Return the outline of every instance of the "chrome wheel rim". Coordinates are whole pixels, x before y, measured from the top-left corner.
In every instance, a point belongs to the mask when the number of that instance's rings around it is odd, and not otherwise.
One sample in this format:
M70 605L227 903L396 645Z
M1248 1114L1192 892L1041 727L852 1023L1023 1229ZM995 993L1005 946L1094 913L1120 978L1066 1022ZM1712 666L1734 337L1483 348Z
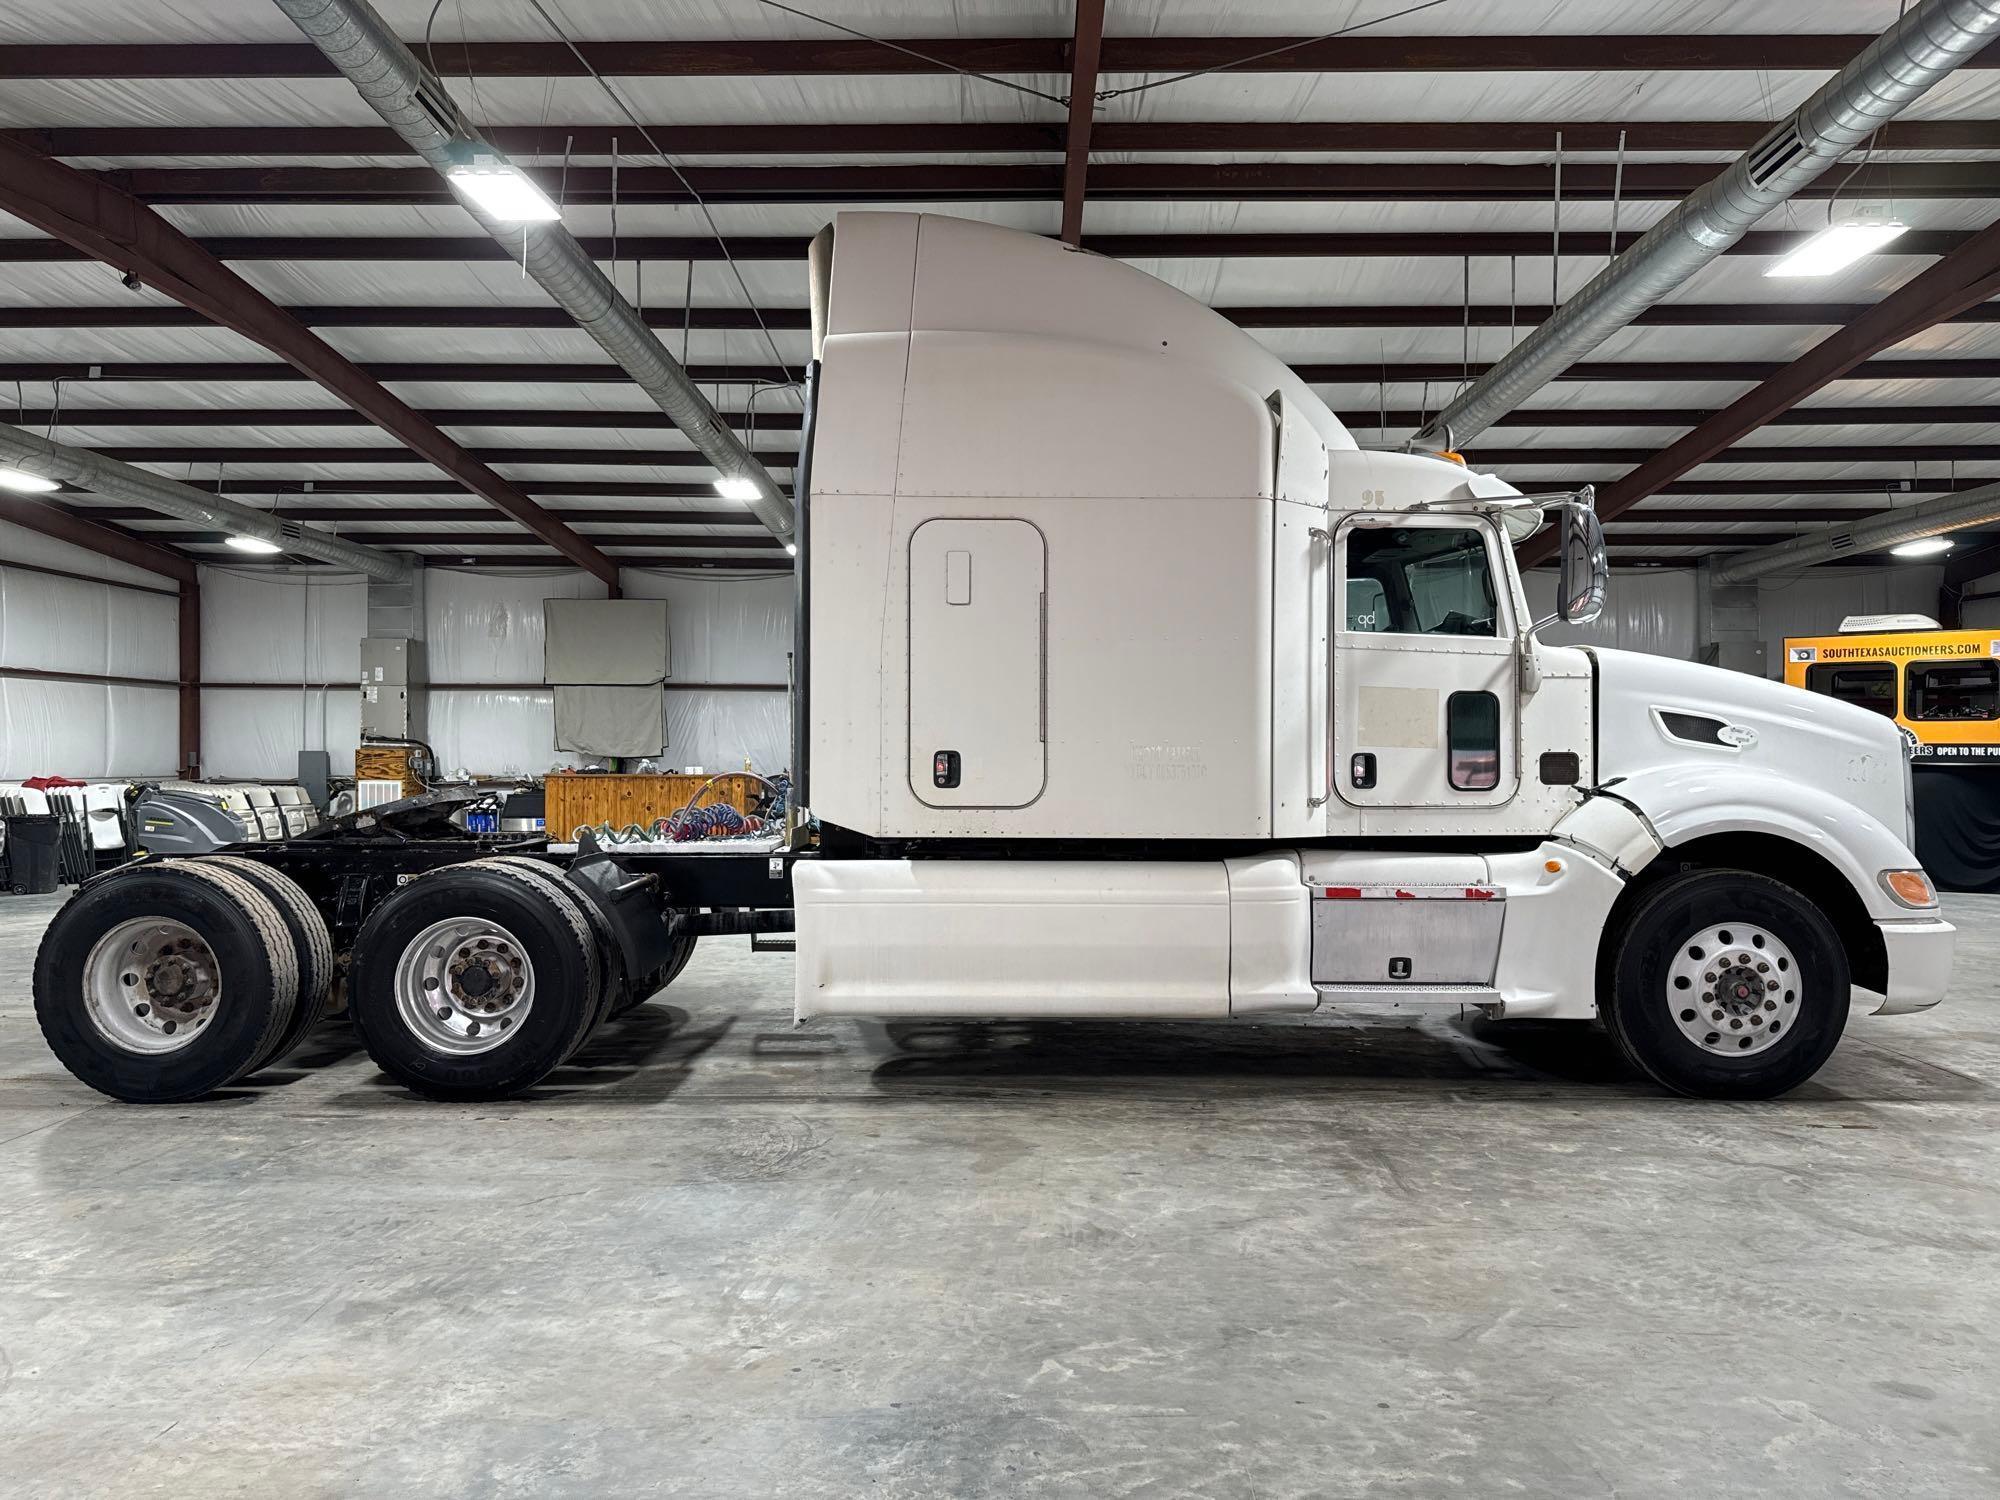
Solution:
M463 917L435 923L407 945L398 963L394 980L397 1010L406 1027L426 1048L445 1055L468 1056L484 1053L504 1044L532 1009L535 987L533 966L519 940L505 928L483 918Z
M1730 1057L1754 1056L1778 1044L1797 1024L1803 992L1797 961L1788 946L1771 932L1752 923L1730 922L1707 927L1682 941L1669 967L1665 988L1666 1001L1681 1033L1706 1053Z
M158 917L135 918L114 926L99 939L85 959L83 986L86 1013L98 1035L122 1051L146 1055L173 1054L193 1044L211 1022L222 997L220 969L211 947L187 924Z

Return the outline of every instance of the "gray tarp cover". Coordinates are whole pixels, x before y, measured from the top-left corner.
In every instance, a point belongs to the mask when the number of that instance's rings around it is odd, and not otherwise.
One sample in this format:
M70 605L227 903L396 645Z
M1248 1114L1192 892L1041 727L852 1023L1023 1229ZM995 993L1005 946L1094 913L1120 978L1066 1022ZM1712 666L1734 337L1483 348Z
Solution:
M640 686L557 686L554 691L554 717L557 749L592 755L624 757L659 755L665 750L664 697L659 684Z
M668 605L664 599L607 600L551 598L545 600L544 682L548 684L636 685L659 683L669 675Z

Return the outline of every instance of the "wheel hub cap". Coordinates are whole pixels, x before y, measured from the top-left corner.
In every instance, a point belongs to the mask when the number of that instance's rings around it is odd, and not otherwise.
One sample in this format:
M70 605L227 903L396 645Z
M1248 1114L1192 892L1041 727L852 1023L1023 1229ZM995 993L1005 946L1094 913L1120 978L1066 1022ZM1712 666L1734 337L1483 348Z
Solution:
M220 967L207 943L186 923L148 916L118 924L100 938L84 961L85 1012L100 1035L123 1051L154 1055L175 1052L192 1044L213 1018L221 999Z
M434 923L408 945L398 963L395 980L397 1011L412 1034L429 1049L453 1056L475 1055L500 1046L531 1010L534 998L534 972L524 948L511 932L485 919L466 917Z
M1702 1050L1720 1056L1739 1057L1758 1053L1776 1044L1796 1024L1802 993L1797 963L1789 947L1773 933L1752 923L1724 923L1700 930L1682 942L1669 966L1664 997L1679 1030Z

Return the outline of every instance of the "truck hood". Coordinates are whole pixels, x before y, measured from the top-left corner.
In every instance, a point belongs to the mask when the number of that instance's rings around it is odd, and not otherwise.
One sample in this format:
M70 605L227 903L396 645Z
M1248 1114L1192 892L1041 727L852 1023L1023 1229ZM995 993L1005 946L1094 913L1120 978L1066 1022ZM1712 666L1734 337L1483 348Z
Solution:
M1731 768L1778 776L1850 802L1899 835L1906 829L1906 770L1901 731L1891 719L1826 696L1724 669L1635 652L1590 647L1598 678L1598 776L1601 783L1669 766L1705 765L1726 777Z

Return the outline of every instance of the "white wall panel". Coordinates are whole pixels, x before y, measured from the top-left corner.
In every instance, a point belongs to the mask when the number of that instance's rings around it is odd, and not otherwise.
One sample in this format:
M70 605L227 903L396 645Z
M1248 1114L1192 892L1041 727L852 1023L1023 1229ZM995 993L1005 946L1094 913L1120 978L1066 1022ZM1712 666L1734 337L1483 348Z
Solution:
M151 689L0 677L0 780L18 780L42 774L59 774L81 779L166 777L172 775L177 750L178 694L174 688Z
M790 576L737 578L690 577L669 573L627 569L621 577L627 597L666 598L669 602L669 624L672 641L672 679L677 682L742 682L785 683L792 644L793 581Z
M789 699L783 692L718 692L698 691L670 691L667 696L668 746L664 761L673 768L700 766L710 772L742 769L747 758L753 770L769 775L790 766Z
M1688 659L1696 657L1696 577L1692 569L1614 569L1602 615L1586 627L1552 626L1541 637L1555 644L1579 644L1631 650ZM1537 619L1553 614L1557 574L1553 568L1529 570L1525 580L1529 603Z
M207 567L203 568L203 676L210 682L351 682L359 677L359 642L366 631L366 579Z
M463 768L477 774L539 776L554 767L584 764L583 757L554 749L553 690L493 688L433 691L429 697L428 740L437 753L442 771L448 774Z
M0 522L0 558L156 588L171 589L177 587L172 580L151 572L54 539L10 523Z
M178 599L0 565L0 665L96 675L172 679L176 678Z
M543 675L544 627L542 601L547 598L600 598L604 591L599 581L579 571L487 571L430 569L425 579L427 648L430 680L447 683L506 683L541 682Z
M1851 614L1916 613L1935 617L1943 568L1934 565L1910 564L1870 569L1828 567L1807 570L1793 576L1764 579L1759 584L1759 623L1766 642L1767 672L1773 676L1782 676L1784 637L1837 633L1842 619Z

